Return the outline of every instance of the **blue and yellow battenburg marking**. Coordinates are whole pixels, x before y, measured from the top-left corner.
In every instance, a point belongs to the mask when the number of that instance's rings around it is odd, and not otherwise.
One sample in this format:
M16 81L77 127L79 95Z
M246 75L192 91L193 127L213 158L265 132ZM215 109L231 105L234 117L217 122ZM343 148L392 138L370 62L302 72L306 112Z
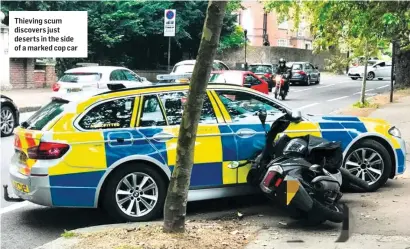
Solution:
M109 98L140 94L141 90L118 92L93 97L78 105L75 113L69 113L56 122L51 130L52 140L67 143L71 146L70 150L58 164L49 168L49 176L53 206L67 206L90 207L95 205L94 201L97 188L107 168L111 167L123 158L134 155L142 155L150 157L169 167L172 172L176 162L176 149L179 126L113 130L103 130L80 132L73 127L74 118L95 102ZM233 123L227 111L218 98L214 91L209 91L208 96L214 108L218 124L201 125L198 129L191 180L191 188L204 188L221 186L230 184L245 183L250 166L237 169L229 169L228 164L233 161L244 161L263 148L265 140L263 127L259 124L250 124L246 125ZM341 141L344 149L362 132L374 132L382 135L390 141L396 151L398 170L400 174L404 169L404 156L398 141L387 132L387 124L382 121L366 118L324 116L310 122L302 122L290 125L286 131L290 137L301 136L309 134L331 140ZM17 133L21 140L23 150L28 148L28 141L38 144L42 134L30 131L28 136L26 130L16 129ZM131 127L138 126L141 107L143 101L137 96L134 102L135 107L132 116ZM162 132L174 134L174 138L164 142L159 142L152 138L156 134ZM239 137L235 135L237 131L244 128L255 130L257 134L251 137ZM293 198L291 194L297 192L296 187L290 184L287 199ZM165 87L146 90L153 93L171 89ZM188 86L175 86L172 90L186 90ZM127 142L119 144L115 139L119 137L125 138ZM28 137L34 140L24 140ZM233 89L229 85L226 89ZM28 162L32 165L36 162Z

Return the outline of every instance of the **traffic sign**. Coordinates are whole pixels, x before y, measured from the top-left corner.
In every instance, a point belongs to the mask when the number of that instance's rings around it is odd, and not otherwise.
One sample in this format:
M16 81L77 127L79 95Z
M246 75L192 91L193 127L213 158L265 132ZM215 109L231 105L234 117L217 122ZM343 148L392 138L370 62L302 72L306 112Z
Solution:
M175 36L175 32L176 14L176 10L174 9L166 9L164 13L164 36L167 37L171 37Z

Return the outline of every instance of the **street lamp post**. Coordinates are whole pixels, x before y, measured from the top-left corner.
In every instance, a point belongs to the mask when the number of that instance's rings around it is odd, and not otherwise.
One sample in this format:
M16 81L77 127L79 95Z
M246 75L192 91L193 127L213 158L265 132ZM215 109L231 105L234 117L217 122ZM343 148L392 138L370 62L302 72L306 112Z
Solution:
M247 61L246 58L247 49L246 51L247 47L247 31L245 28L244 32L245 48L245 66L244 64L245 68L245 71L247 71L248 67Z

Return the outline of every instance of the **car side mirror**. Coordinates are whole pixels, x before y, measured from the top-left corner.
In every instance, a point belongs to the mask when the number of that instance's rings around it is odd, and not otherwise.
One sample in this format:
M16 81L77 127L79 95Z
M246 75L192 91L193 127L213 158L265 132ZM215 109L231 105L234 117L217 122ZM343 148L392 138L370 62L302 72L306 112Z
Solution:
M263 126L264 127L265 127L265 123L267 118L267 114L266 110L260 110L258 114L259 119Z

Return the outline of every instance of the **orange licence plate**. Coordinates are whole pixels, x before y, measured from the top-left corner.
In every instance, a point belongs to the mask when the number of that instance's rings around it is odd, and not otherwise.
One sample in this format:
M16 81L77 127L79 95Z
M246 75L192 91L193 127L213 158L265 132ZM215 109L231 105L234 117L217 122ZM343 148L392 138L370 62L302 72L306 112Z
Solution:
M12 181L12 183L15 189L17 189L17 190L25 193L29 193L29 187L25 184L20 183L15 181Z

